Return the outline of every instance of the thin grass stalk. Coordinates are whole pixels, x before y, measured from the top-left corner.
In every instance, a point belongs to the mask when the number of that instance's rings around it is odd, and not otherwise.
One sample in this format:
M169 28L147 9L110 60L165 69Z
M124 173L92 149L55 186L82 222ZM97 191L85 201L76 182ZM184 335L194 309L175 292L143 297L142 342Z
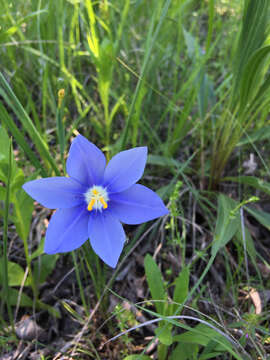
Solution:
M7 179L6 190L6 195L4 209L4 218L3 241L3 270L2 268L3 274L3 284L4 298L7 306L9 321L11 325L14 333L14 327L13 316L12 316L10 300L9 293L8 270L8 255L7 251L8 235L8 219L9 215L10 193L10 186L12 171L12 154L13 150L12 145L12 140L10 140L9 153L8 175Z
M25 129L29 134L32 140L35 144L42 158L49 163L51 167L55 172L58 176L60 174L57 166L55 161L52 156L51 156L45 143L41 136L34 125L32 121L17 98L4 77L0 71L0 93L11 107L20 120L22 124Z
M227 163L232 152L243 133L243 130L247 130L255 118L253 113L260 107L262 111L261 104L265 104L264 99L264 95L267 91L270 85L268 77L261 86L261 83L267 69L265 61L269 51L268 46L263 46L269 32L267 28L267 13L269 6L269 2L262 0L254 2L247 0L244 3L244 14L242 22L242 27L237 50L235 56L233 90L226 106L225 111L217 124L218 129L214 143L213 154L214 154L211 165L211 188L215 189L220 180L223 171ZM257 105L257 109L253 106L255 102Z
M214 14L215 12L214 4L214 0L209 0L208 5L208 30L206 42L206 54L209 52L212 39L213 31Z
M83 305L87 315L89 312L85 298L84 292L83 290L83 286L81 281L79 269L75 253L76 252L72 251L72 257L75 269L75 271L77 282L79 286L80 295L82 302Z
M98 299L100 299L101 294L102 290L105 286L104 272L101 270L105 270L103 269L102 268L101 262L99 258L95 253L96 266L97 272L97 284L99 291L99 295Z
M100 299L102 289L100 288L98 283L96 274L92 267L93 261L90 256L90 251L92 251L89 246L88 244L84 244L82 248L84 260L88 271L90 276L93 283L93 284L97 298Z
M44 177L48 176L48 174L46 170L45 170L40 162L26 141L23 135L7 112L7 111L2 103L0 101L0 110L1 120L10 131L12 134L17 143L23 150L29 159L32 164L38 171Z
M146 42L146 47L145 54L140 75L139 79L137 83L135 91L129 111L122 137L120 140L120 147L121 149L125 148L128 139L128 135L135 106L139 93L140 89L142 85L142 80L144 79L152 50L157 38L164 20L167 14L169 7L171 3L171 0L166 0L166 1L162 9L161 15L155 31L154 33L154 24L156 19L157 13L157 6L151 18L151 22L150 24Z
M35 310L35 306L37 303L40 307L40 304L43 304L39 301L38 296L39 294L38 289L33 273L31 265L31 255L30 257L28 246L27 239L24 235L23 240L24 251L26 260L27 268L28 266L30 284L32 289L34 299L33 303L33 307ZM46 306L45 303L44 305ZM42 308L42 305L41 306Z

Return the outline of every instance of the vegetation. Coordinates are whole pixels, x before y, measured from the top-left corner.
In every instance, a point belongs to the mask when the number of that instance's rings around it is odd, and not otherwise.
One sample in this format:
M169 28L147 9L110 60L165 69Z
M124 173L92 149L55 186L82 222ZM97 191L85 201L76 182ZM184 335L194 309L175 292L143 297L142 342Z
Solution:
M0 0L0 179L0 354L11 359L109 359L140 360L269 359L269 340L270 206L269 160L270 44L269 0L146 0L93 1L89 0L43 0L15 1ZM103 150L108 160L119 151L138 146L147 146L149 154L145 173L141 182L159 193L170 210L170 215L139 226L124 226L128 239L119 263L113 272L96 256L88 242L72 253L52 255L44 254L44 235L53 212L36 203L23 191L22 186L26 181L42 177L65 176L65 162L71 141L79 132Z

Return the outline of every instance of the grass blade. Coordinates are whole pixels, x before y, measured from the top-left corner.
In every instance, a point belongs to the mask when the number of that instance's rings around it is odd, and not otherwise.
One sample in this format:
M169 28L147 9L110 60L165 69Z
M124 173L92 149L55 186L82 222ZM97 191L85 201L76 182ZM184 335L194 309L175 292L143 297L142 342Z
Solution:
M42 166L42 165L26 141L24 137L20 131L17 127L13 120L10 116L2 103L0 101L0 112L1 120L10 131L14 137L14 138L23 150L35 168L40 171L40 174L44 177L48 176L47 172Z
M39 153L42 159L49 163L51 167L57 175L61 175L55 161L49 152L47 145L42 138L40 134L37 130L32 121L24 109L2 74L0 72L0 93L18 117L18 118L36 146Z
M6 188L6 194L4 210L4 220L3 243L3 270L2 268L3 274L3 287L4 297L3 297L6 301L7 308L8 312L9 321L12 326L14 326L13 321L10 302L9 301L9 294L8 271L8 256L7 252L8 232L8 222L9 212L10 196L10 192L12 164L12 141L10 141L9 148L9 157L8 172Z

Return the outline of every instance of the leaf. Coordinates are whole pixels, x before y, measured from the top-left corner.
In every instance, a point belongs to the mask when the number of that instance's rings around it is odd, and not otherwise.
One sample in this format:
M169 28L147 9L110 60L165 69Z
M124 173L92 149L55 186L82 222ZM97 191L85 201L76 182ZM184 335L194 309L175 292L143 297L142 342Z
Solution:
M0 103L0 112L1 120L9 129L17 143L21 147L37 170L40 170L41 174L45 177L48 176L46 171L43 169L42 165L28 144L23 135L16 125L11 116L10 116L5 108L1 102ZM0 74L0 80L1 78L1 72Z
M202 69L198 77L199 83L198 98L198 102L200 118L204 119L207 113L208 109L208 108L211 103L214 104L215 101L214 86L213 82L205 72L204 67L202 67Z
M23 292L20 295L18 290L13 288L9 288L9 301L11 306L16 306L18 302L18 299L20 299L20 304L19 302L20 307L27 307L31 308L33 306L33 302L31 298ZM57 318L58 318L62 317L58 310L51 306L46 304L39 300L38 299L35 305L36 305L37 309L42 309L47 311L53 316ZM3 295L3 291L0 291L0 299Z
M122 360L151 360L151 358L149 356L145 355L130 355L126 357Z
M18 290L13 288L9 288L9 302L11 306L16 306L18 302L19 292ZM31 298L27 295L25 293L21 293L20 298L20 307L31 307L33 306L33 302ZM0 291L0 297L4 296L3 295L3 291Z
M211 250L212 255L216 253L230 241L235 234L237 230L241 227L240 218L238 213L232 218L232 211L237 207L237 203L232 199L222 194L220 194L218 198L218 215L214 237L213 244Z
M10 143L9 137L6 131L3 126L0 126L0 162L4 161L4 162L8 163L9 159L9 141Z
M248 136L244 134L243 138L237 143L238 148L239 147L248 144L253 143L259 140L260 141L265 140L270 138L270 126L265 126L253 132L248 134Z
M269 2L266 0L260 1L245 1L244 4L244 16L243 16L241 32L234 57L235 61L234 71L235 75L235 83L236 87L239 87L240 79L244 79L244 72L247 71L247 65L251 57L256 51L256 50L262 46L266 38L267 34L267 25Z
M195 37L192 36L190 32L186 31L184 27L182 27L185 41L187 48L187 52L190 59L194 60L194 58L198 57L198 55L202 54L202 51Z
M147 282L150 289L150 292L153 300L166 300L167 296L164 285L164 281L161 274L160 270L152 257L148 254L147 254L145 258L144 262L146 277ZM164 302L158 302L158 301L154 303L158 313L163 314L164 314L165 305Z
M259 190L264 192L269 195L270 195L270 183L267 182L263 180L253 176L239 176L237 177L227 177L222 179L222 181L230 181L248 185L253 187Z
M172 167L179 168L182 164L178 162L178 161L168 157L156 155L148 155L147 163L149 164L162 166L167 167Z
M23 127L28 133L33 142L36 146L42 159L46 162L48 162L57 175L59 175L59 170L56 164L55 160L51 155L49 151L48 146L36 128L31 119L25 110L13 91L4 77L0 71L0 93L1 95L17 116L18 119ZM44 174L44 170L38 160L29 147L24 137L19 130L16 124L6 111L4 106L0 102L0 113L5 114L2 118L6 125L11 131L18 142L22 148L26 148L31 160L36 167L37 164L37 168L41 168L41 170ZM38 165L36 162L38 161Z
M35 261L33 274L35 279L36 284L42 284L51 273L54 270L56 262L59 257L59 255L51 255L45 254Z
M3 185L0 184L0 201L4 201L5 200L6 192L6 191Z
M8 38L15 34L18 31L19 27L20 26L13 26L9 28L5 31L0 33L0 41L3 42L8 40Z
M30 255L30 259L31 261L38 257L39 256L41 256L44 252L44 245L45 239L44 236L41 240L39 245L37 249Z
M270 214L263 211L260 211L250 207L245 206L245 209L259 222L265 227L269 230L270 230Z
M24 275L24 271L22 267L18 264L14 262L8 261L8 285L11 286L20 286L23 281ZM1 270L0 273L0 283L3 284L3 274ZM0 268L3 269L3 258L0 258Z
M197 359L198 352L199 350L199 346L196 344L188 344L181 342L179 342L173 352L170 358L170 360L186 360Z
M13 151L11 153L10 166L9 163L9 156L10 140L8 134L3 126L1 126L0 129L0 180L7 184L8 178L7 179L9 165L10 167L11 165L10 180L10 185L12 184L13 180L13 176L15 176L16 172L16 164L14 160Z
M191 330L187 331L180 335L176 335L173 337L173 341L179 341L187 343L197 344L198 345L207 346L208 343L214 341L214 339L216 339L220 342L224 343L225 346L215 341L215 351L219 351L221 350L226 351L226 347L230 347L231 349L231 343L220 334L212 328L204 324L199 324L196 326Z
M190 273L189 268L187 266L183 268L178 276L175 281L175 287L173 297L173 301L178 303L181 304L184 302L188 295L189 285L189 277ZM175 304L174 308L175 312L179 306Z
M32 216L33 208L34 210L33 200L21 187L20 190L15 194L11 200L14 202L14 209L16 221L15 222L16 229L18 233L21 238L22 239L26 241L28 237L29 233Z
M158 337L159 341L163 344L169 346L172 344L173 340L171 328L172 328L171 324L167 324L163 326L159 326L159 327L155 329L155 333Z
M240 107L243 108L252 100L257 93L260 84L265 71L264 69L266 65L265 63L268 56L270 52L270 46L268 45L256 50L252 55L248 61L244 68L243 75L240 86Z

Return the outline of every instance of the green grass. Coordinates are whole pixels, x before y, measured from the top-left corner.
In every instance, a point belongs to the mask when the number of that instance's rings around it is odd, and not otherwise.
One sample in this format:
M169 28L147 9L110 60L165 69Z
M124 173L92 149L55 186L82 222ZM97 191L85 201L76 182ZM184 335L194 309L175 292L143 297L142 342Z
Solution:
M0 0L0 107L0 212L3 238L0 237L1 258L0 345L3 354L8 345L15 350L17 343L13 333L20 316L26 312L32 316L49 312L50 319L63 317L63 310L72 319L76 318L79 325L72 334L73 341L66 351L73 358L110 358L112 348L117 347L120 359L149 359L148 348L153 345L159 360L226 359L267 359L269 335L269 306L264 298L262 312L258 315L248 289L259 291L263 299L269 286L267 275L270 269L269 246L270 215L267 211L270 191L269 175L269 113L270 85L269 68L270 38L269 1L185 0L124 0L114 1L47 0L13 1ZM171 209L167 219L127 229L129 239L117 269L113 274L100 262L87 244L70 256L48 256L43 253L44 227L51 213L35 204L20 188L25 181L41 177L65 175L65 162L71 140L79 132L104 150L108 160L118 151L138 146L148 146L149 156L143 182L158 192ZM149 302L140 303L141 298L129 299L129 291L136 297L136 289L130 289L124 271L129 264L132 276L139 281L146 274L142 289ZM146 342L142 332L126 330L138 327L138 322L144 324L154 337ZM109 308L113 295L122 311L115 311L113 319L106 322L111 315ZM248 172L244 165L253 152L257 168ZM73 296L69 304L56 290L66 288ZM73 284L65 282L65 274L70 271L74 276ZM158 322L154 333L148 322L150 318ZM43 291L46 287L53 293L48 301ZM122 336L102 347L106 341L124 332ZM55 273L61 273L63 282L56 283ZM40 351L46 346L36 340L36 346ZM43 326L47 325L39 315L36 320ZM59 101L59 92L62 88L66 94ZM143 314L144 319L138 320L136 313ZM128 302L133 308L122 307Z

